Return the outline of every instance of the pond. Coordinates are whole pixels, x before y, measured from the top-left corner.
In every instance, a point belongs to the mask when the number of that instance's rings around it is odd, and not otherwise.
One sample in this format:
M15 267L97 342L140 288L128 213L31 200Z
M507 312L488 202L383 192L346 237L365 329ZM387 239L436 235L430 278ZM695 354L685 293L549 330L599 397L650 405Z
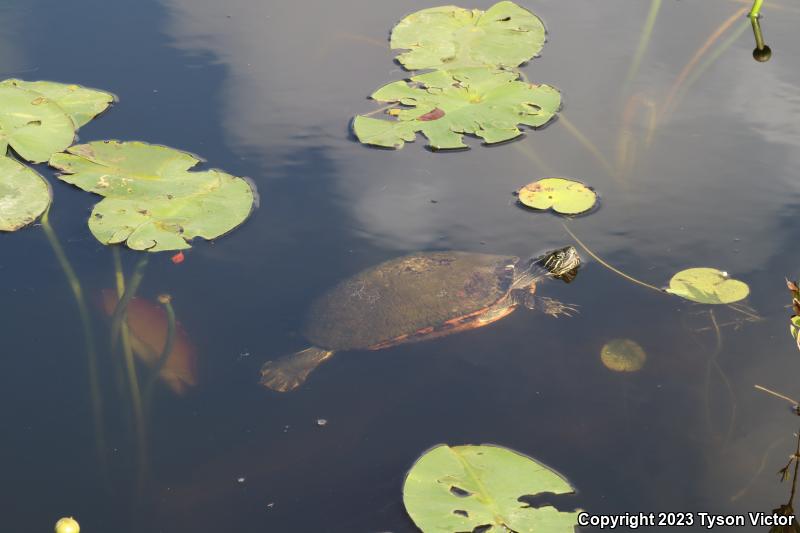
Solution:
M800 69L800 8L787 0L764 4L762 27L773 58L756 63L746 4L733 0L662 2L642 55L636 59L652 3L637 0L519 1L542 17L550 33L541 56L521 68L530 81L558 86L564 106L557 120L510 143L487 147L468 137L466 151L430 152L421 136L398 151L361 146L349 127L354 116L380 107L366 97L378 87L406 76L387 44L388 31L405 15L438 2L195 0L100 1L6 0L0 6L0 78L55 80L106 89L120 98L110 111L80 129L80 140L143 140L203 155L204 166L251 178L260 192L260 205L240 228L210 243L197 239L177 265L168 253L151 254L138 294L148 302L167 292L197 361L183 395L161 383L148 389L144 423L137 426L119 357L110 353L108 320L99 295L115 286L114 250L97 242L85 225L97 198L58 180L46 165L34 165L52 184L54 201L48 217L86 295L97 349L99 389L93 396L82 325L70 284L40 224L0 236L2 453L4 528L16 532L49 531L61 516L76 516L83 531L152 532L260 531L417 532L402 503L403 479L418 456L436 444L497 443L533 457L562 473L578 492L558 506L601 513L684 511L737 514L772 510L787 501L791 484L776 475L794 449L798 424L789 403L754 388L757 384L796 398L800 355L787 330L790 299L783 278L799 276L800 255L791 244L800 236ZM716 267L749 284L748 311L696 304L637 285L606 268L578 246L584 264L573 283L542 283L541 294L573 304L580 312L556 319L524 308L491 325L427 342L339 353L292 393L275 392L258 385L263 363L309 346L303 334L308 306L328 288L370 266L416 251L459 250L525 257L575 243L556 214L520 208L513 192L544 176L570 176L599 191L600 209L566 224L602 260L635 278L662 288L678 270L699 266ZM603 344L620 337L635 340L647 355L639 372L613 373L600 360ZM142 253L118 249L124 270L130 275Z

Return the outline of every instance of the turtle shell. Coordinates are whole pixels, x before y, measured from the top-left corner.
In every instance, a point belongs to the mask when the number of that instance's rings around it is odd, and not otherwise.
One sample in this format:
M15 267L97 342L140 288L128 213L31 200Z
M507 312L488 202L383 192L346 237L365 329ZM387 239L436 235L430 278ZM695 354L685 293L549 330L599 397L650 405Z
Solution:
M375 348L392 344L393 340L416 334L420 337L437 332L461 318L469 319L497 302L507 294L514 278L518 257L462 252L445 251L417 253L388 261L360 273L340 283L312 304L307 324L306 337L316 346L334 351L356 349Z

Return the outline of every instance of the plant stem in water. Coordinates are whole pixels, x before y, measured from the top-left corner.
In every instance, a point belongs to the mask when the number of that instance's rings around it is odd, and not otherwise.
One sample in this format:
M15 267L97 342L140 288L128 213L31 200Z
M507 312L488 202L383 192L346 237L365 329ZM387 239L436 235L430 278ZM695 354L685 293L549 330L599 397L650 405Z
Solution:
M111 333L111 340L112 354L116 351L118 339L122 337L123 351L133 412L138 451L139 473L139 489L143 487L144 473L147 464L146 457L146 432L140 388L127 325L127 307L135 295L142 281L149 257L145 254L137 263L126 287L118 255L115 256L117 286L118 294L122 288L122 295L119 300L112 316Z
M671 108L674 100L677 94L684 82L702 57L721 36L729 28L747 12L747 8L741 8L719 26L708 38L684 67L673 84L660 110L658 122L661 122L666 114Z
M669 294L664 290L647 283L639 280L617 269L606 262L589 249L568 227L563 221L562 226L565 230L586 252L603 266L615 273L632 282L642 286L656 291L663 294Z
M763 2L763 0L754 0L752 8L750 12L749 13L749 17L754 18L756 18L760 16L760 12Z
M152 401L152 395L159 375L173 350L176 330L176 317L173 306L171 304L171 297L168 295L160 295L158 300L163 306L165 310L167 318L167 334L164 347L156 364L152 370L144 390L145 406L145 410L149 412Z
M661 0L652 0L649 13L645 22L636 51L624 83L623 94L627 93L628 88L635 78L649 44L657 17L661 4Z
M570 134L574 136L583 147L592 154L603 167L610 177L616 177L616 172L600 150L570 121L566 117L562 112L559 116L559 120L564 126Z
M104 474L107 472L106 453L102 397L99 383L95 342L91 319L80 282L75 271L71 265L57 236L49 221L49 207L44 213L41 220L41 224L47 239L67 279L77 305L82 326L86 351L89 383L94 426L96 449Z

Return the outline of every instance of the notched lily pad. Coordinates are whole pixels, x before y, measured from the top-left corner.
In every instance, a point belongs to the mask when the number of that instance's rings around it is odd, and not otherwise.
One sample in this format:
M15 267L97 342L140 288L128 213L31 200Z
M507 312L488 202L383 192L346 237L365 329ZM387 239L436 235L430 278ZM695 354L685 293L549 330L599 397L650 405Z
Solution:
M588 186L580 182L566 178L553 177L540 179L525 186L518 191L518 199L523 205L540 210L552 209L559 213L569 215L576 215L587 212L595 206L597 199L596 193Z
M50 165L62 171L58 178L86 191L105 196L119 196L156 195L167 190L172 195L189 192L201 184L195 179L197 175L188 171L202 161L199 158L189 153L163 146L134 141L129 142L111 141L96 141L87 144L72 146L64 153L55 154L49 161Z
M692 301L708 304L727 304L736 302L747 297L749 293L749 288L747 284L741 281L729 278L725 272L712 268L690 268L677 273L672 278L666 291Z
M560 92L551 86L530 84L519 80L517 73L480 68L471 68L452 71L436 71L412 77L409 81L398 81L384 86L371 96L375 101L398 104L386 113L395 119L385 120L357 115L352 126L361 143L390 148L401 148L405 142L412 142L419 131L428 138L430 147L437 149L464 149L463 134L476 135L489 144L507 141L522 134L517 125L522 124L535 128L542 126L551 120L561 106Z
M46 81L27 81L15 79L0 81L0 85L17 87L37 93L61 107L72 120L76 129L83 126L105 110L116 101L115 95L104 91L88 88L73 84L68 84Z
M618 372L635 372L639 370L644 366L647 356L643 348L636 342L630 339L613 339L605 344L601 350L601 361L608 369Z
M454 6L444 6L425 9L409 15L400 21L392 31L390 43L392 49L408 49L396 58L408 70L455 68L483 66L514 68L536 56L542 48L546 39L546 31L543 23L536 15L510 1L501 1L485 11L466 9Z
M189 241L196 237L213 239L231 231L246 220L254 206L255 192L248 181L217 170L189 172L200 160L193 155L167 147L137 142L100 141L71 147L67 153L56 154L49 163L63 172L59 179L105 197L93 210L89 220L89 228L98 240L105 244L126 244L129 248L153 252L190 248Z
M41 176L32 169L20 163L9 157L0 157L0 231L8 232L15 231L35 221L49 206L52 198L50 186Z
M418 459L407 475L403 489L404 504L408 513L417 526L426 533L440 533L465 532L484 527L493 532L521 532L573 533L579 511L563 512L550 505L533 507L522 501L522 497L550 493L556 498L575 492L569 483L557 472L529 457L509 449L494 445L456 446L438 445Z
M6 156L8 145L23 159L37 163L47 161L54 153L62 151L72 144L75 134L75 126L72 120L59 105L38 93L15 86L0 84L0 156Z

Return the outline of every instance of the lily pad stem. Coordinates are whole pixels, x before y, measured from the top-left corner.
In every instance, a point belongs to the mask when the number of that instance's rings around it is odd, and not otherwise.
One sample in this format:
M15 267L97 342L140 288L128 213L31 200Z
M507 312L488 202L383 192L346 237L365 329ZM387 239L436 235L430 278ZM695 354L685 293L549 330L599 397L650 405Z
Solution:
M635 54L628 71L624 86L623 94L627 93L628 88L637 75L642 60L649 45L657 17L661 4L661 0L652 0L649 13L645 22Z
M634 283L653 290L663 294L669 294L664 290L647 283L634 278L610 265L598 256L592 251L567 227L566 223L562 222L562 226L565 230L586 252L603 266L624 278Z
M92 411L94 422L95 441L96 449L103 471L106 471L105 439L102 396L100 389L97 366L97 358L94 335L90 316L81 285L75 271L70 263L56 234L49 222L49 207L44 213L41 219L41 225L48 241L67 279L77 305L82 326L86 350Z
M111 338L112 348L115 348L118 341L123 324L126 318L127 307L137 292L143 278L145 269L148 261L148 256L144 255L137 263L129 281L112 315Z
M700 47L681 71L673 84L658 113L658 123L662 122L668 111L670 111L674 101L684 83L700 60L716 41L735 23L743 16L747 9L744 7L738 10L722 23L708 38Z
M144 481L144 474L147 462L146 446L147 440L140 389L126 321L128 305L135 295L142 281L149 257L145 254L137 263L129 283L125 286L121 265L117 262L118 254L115 259L118 292L122 289L122 295L119 300L112 316L111 333L111 340L112 354L116 351L118 341L121 336L123 343L123 350L133 412L138 451L138 489L142 489Z
M161 371L164 367L173 349L174 345L176 326L176 317L173 306L171 304L171 295L163 294L158 297L159 303L164 307L167 318L167 334L164 346L159 358L152 370L144 390L144 394L146 409L147 412L151 403L154 386Z
M754 388L760 390L776 397L784 400L790 403L794 406L800 405L800 403L796 400L775 391L760 385L755 385Z
M754 2L751 10L749 13L749 17L752 18L757 18L760 16L760 12L763 2L763 0L754 0Z
M567 130L588 152L592 154L605 170L609 176L616 178L617 177L616 172L612 166L595 144L585 135L570 121L566 117L563 112L559 116L559 122L562 123Z

